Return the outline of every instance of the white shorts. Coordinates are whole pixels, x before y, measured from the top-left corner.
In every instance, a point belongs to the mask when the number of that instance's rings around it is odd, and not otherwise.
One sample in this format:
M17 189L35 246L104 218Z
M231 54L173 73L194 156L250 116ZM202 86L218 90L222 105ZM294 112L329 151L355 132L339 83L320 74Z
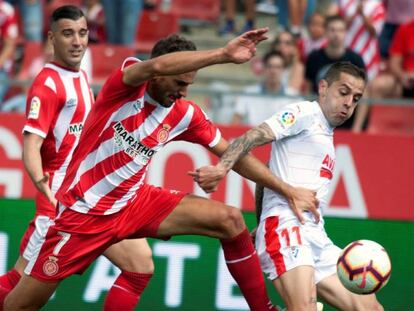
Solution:
M315 279L316 283L329 276L336 273L336 264L341 251L328 237L322 225L308 222L303 225L297 220L290 220L286 222L280 221L279 217L272 216L267 218L259 224L256 235L256 247L260 260L262 269L267 275L270 280L274 280L285 272L290 270L296 267L305 265L314 267L315 271Z

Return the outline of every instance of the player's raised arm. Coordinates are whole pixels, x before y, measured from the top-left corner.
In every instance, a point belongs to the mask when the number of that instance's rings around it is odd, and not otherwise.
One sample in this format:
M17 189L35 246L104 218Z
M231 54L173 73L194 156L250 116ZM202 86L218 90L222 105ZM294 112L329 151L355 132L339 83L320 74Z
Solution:
M188 51L172 53L149 59L145 61L139 62L124 69L123 80L125 84L132 86L137 86L154 76L161 75L172 75L195 71L204 67L216 64L225 63L243 63L248 61L255 55L257 45L262 41L267 39L266 34L269 28L261 28L255 30L249 31L230 41L224 47L211 50L199 51Z

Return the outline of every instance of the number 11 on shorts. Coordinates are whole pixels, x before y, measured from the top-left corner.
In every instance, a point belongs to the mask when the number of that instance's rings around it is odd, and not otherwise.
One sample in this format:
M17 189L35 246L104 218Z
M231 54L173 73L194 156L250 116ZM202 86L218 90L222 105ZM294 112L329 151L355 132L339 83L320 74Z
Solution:
M301 237L300 232L300 228L297 226L293 226L295 227L287 228L283 229L281 233L282 238L284 238L286 242L286 246L289 247L292 245L302 245ZM293 238L296 238L296 244L292 240L291 238L293 234ZM292 241L293 243L290 242Z

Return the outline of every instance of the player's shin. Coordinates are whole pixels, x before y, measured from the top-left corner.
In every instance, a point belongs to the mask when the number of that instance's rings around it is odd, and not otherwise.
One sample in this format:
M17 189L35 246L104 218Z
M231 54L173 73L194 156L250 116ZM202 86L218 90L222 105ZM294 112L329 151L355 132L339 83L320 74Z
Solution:
M123 271L118 277L109 291L105 300L103 310L106 311L116 311L120 310L127 311L132 311L135 307L139 301L141 295L144 290L149 282L153 274L138 273Z
M259 260L251 240L248 230L246 228L242 233L230 239L222 239L221 242L227 266L231 274L238 284L251 310L256 311L263 311L276 310L272 305L267 294L263 275L260 266Z

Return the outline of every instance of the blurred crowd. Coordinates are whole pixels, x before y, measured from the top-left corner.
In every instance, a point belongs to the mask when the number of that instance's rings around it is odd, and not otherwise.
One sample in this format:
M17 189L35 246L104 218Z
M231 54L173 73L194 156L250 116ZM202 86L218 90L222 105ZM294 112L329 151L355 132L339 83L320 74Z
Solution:
M255 62L250 68L260 77L257 84L248 86L240 96L233 97L231 123L254 125L262 121L281 105L301 97L309 96L317 92L318 83L331 63L338 61L349 61L366 69L369 77L367 98L414 98L414 0L272 0L221 0L201 1L219 4L222 14L216 35L222 37L231 37L255 27L257 21L263 14L274 15L278 24L277 31L269 49L260 60ZM9 79L30 80L37 74L53 52L47 41L48 18L54 9L64 4L74 4L82 7L88 21L91 44L111 44L127 46L133 50L137 43L141 16L147 11L167 11L175 0L124 0L120 1L104 0L0 0L0 110L24 112L26 86L10 87ZM362 102L353 118L343 126L357 132L366 128L369 117L370 106ZM92 58L88 52L82 65L92 77ZM243 12L244 22L237 30L236 13ZM268 96L257 97L256 95L269 95L281 97L277 104ZM29 64L24 63L28 54L32 55Z

